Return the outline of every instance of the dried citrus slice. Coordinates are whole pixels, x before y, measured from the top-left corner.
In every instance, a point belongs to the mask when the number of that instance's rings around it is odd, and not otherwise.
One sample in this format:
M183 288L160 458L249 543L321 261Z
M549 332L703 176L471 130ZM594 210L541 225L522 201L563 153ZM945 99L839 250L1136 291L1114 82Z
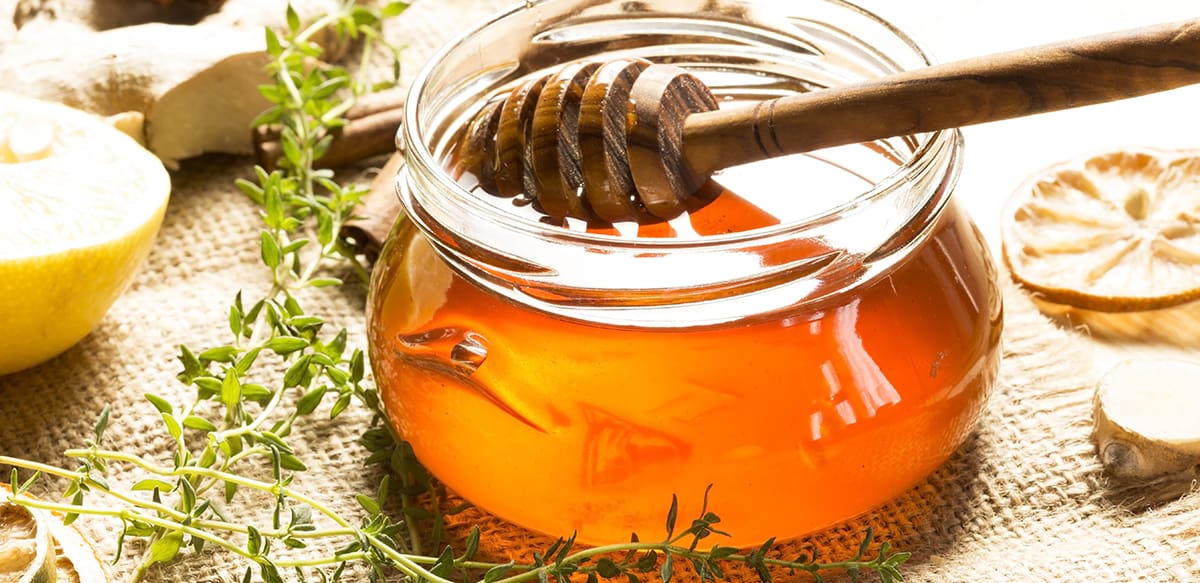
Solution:
M1012 194L1001 219L1004 257L1015 280L1047 301L1101 312L1125 312L1165 308L1200 298L1200 153L1132 150L1101 154L1056 165L1033 176Z
M107 583L110 575L93 548L76 528L64 524L59 516L50 512L27 508L11 500L11 489L0 483L0 583ZM18 498L34 500L26 494L20 494Z
M29 510L17 504L5 501L0 503L0 583L50 583L56 580L54 569L55 559L53 546L46 523L48 519L44 513Z
M57 355L83 338L100 320L148 254L163 217L170 190L170 180L161 162L129 137L97 117L66 106L0 93L0 324L0 375L32 366Z

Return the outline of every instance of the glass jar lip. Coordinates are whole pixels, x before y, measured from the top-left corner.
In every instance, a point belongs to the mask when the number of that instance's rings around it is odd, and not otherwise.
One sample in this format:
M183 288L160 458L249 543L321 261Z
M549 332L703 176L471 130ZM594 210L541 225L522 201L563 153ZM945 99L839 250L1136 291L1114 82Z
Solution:
M607 247L663 250L727 245L778 237L809 230L836 220L841 216L886 195L925 164L959 134L956 129L928 132L904 162L856 196L803 219L743 231L683 239L631 237L623 235L570 230L505 211L484 201L483 197L466 189L448 174L437 161L426 140L422 139L420 108L422 104L421 94L444 59L487 27L550 0L527 0L499 12L452 38L431 55L415 77L406 96L402 126L397 130L396 142L405 154L406 165L418 165L424 176L433 178L446 193L453 193L457 202L465 205L469 211L513 232L566 242ZM873 12L846 0L820 0L826 3L851 10L883 27L927 66L934 64L928 53L907 34ZM404 174L413 170L405 167L395 179L400 188Z

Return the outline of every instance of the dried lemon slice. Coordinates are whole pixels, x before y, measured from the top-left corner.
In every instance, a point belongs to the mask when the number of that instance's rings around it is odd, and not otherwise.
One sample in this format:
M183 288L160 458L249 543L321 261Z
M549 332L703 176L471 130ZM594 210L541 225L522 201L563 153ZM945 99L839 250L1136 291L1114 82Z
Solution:
M1005 207L1001 221L1004 258L1015 280L1048 302L1105 312L1125 312L1165 308L1200 298L1200 153L1141 150L1106 153L1053 166L1035 175L1016 190Z
M148 254L164 214L170 190L170 179L160 161L130 138L97 117L66 106L0 93L0 375L30 367L61 353L89 333L125 287L142 261Z
M11 490L0 484L0 583L108 583L109 576L103 563L97 556L94 549L74 527L66 525L54 513L28 508L9 500ZM33 499L27 495L22 494L20 498Z
M29 510L17 504L5 501L0 503L0 583L50 583L56 581L54 548L49 533L49 529L45 525L47 519L43 513Z

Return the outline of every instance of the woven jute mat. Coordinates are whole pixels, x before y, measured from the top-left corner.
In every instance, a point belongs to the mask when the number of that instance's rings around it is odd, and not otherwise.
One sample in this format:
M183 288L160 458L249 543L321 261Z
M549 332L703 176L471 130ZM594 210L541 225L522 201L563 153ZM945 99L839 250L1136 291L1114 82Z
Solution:
M1020 291L1007 284L1004 347L1000 381L976 431L948 463L927 480L882 507L839 526L784 544L783 556L816 548L828 559L851 556L868 526L898 549L914 553L903 573L911 581L1192 581L1200 579L1200 494L1187 493L1187 482L1160 499L1159 490L1122 488L1105 479L1090 439L1092 385L1103 369L1094 345L1079 331L1064 329L1040 314ZM142 395L151 392L181 403L188 391L176 381L178 345L199 348L227 343L226 310L240 289L250 298L266 289L269 277L259 260L257 211L234 186L234 179L252 175L248 159L216 156L194 161L173 176L174 194L156 248L135 281L92 334L65 354L35 369L0 378L0 453L75 468L62 451L84 444L102 407L111 405L112 415L104 446L166 461L171 445L160 419ZM371 491L380 476L363 465L367 452L356 442L369 420L366 413L355 407L333 422L323 415L304 421L291 441L310 468L294 485L348 516L357 516L354 494ZM491 12L497 2L418 2L389 32L405 41L408 73L451 33ZM482 557L524 560L553 540L472 509L451 518L450 535L461 537L472 524L483 531ZM306 309L350 330L351 344L364 346L364 288L351 286L303 297ZM245 566L228 555L206 552L151 570L151 581L238 581ZM107 557L115 556L118 521L86 518L77 523ZM117 487L127 487L140 477L127 467L115 464L107 477ZM113 568L116 576L128 576L141 550L134 545ZM61 483L47 480L37 488L40 495L56 499Z

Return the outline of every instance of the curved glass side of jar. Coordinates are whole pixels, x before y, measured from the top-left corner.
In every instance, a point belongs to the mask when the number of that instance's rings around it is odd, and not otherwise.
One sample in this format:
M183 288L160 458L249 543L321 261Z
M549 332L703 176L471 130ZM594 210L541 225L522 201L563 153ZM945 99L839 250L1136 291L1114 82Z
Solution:
M372 368L390 419L431 472L476 505L516 523L557 536L577 532L581 542L606 543L659 532L672 495L679 496L681 516L695 515L710 484L709 505L736 546L803 534L868 511L927 477L967 438L986 400L998 369L1001 310L996 274L982 238L951 196L962 149L956 131L878 142L865 149L892 164L882 173L858 156L807 160L843 169L862 180L854 195L797 220L718 237L649 239L576 232L521 217L461 186L452 168L454 133L483 97L537 70L549 38L562 58L631 50L652 58L705 54L689 65L714 82L714 72L749 67L791 92L805 83L830 84L925 62L918 48L887 24L837 0L798 0L783 21L762 15L762 2L545 0L499 18L452 45L417 79L405 131L408 166L400 181L409 219L398 222L373 272L367 320ZM799 178L751 184L777 198L819 196L827 186ZM743 80L719 88L730 96L749 90ZM484 56L469 56L487 43L499 43ZM625 32L615 41L604 35L609 29Z

